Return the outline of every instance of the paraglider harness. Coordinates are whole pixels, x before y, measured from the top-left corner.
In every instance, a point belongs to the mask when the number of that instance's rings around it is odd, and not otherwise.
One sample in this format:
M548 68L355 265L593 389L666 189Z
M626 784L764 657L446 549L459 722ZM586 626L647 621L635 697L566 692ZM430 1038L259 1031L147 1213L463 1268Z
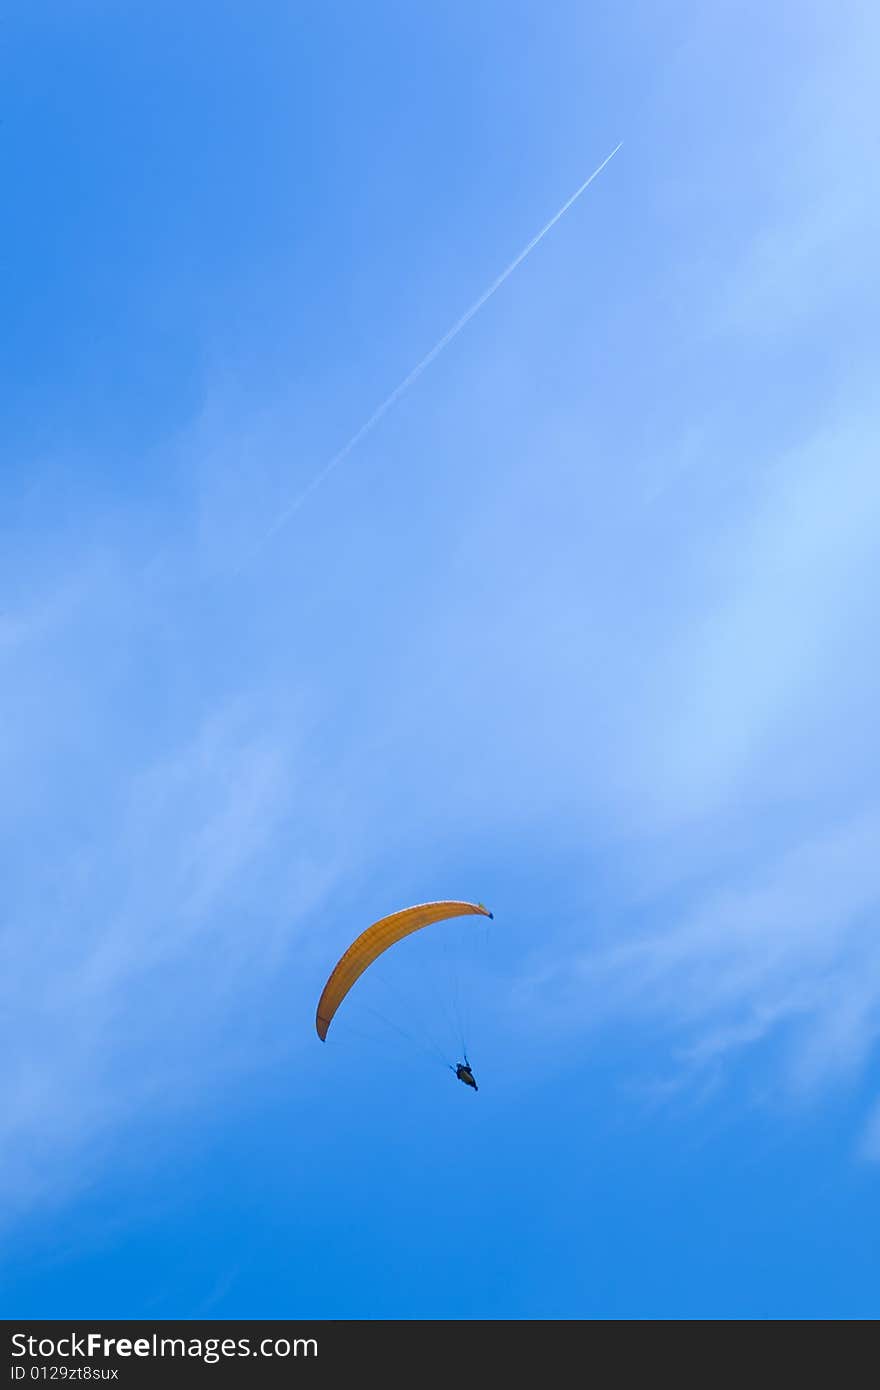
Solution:
M464 1063L457 1063L454 1067L450 1066L450 1069L454 1070L457 1078L465 1084L477 1091L478 1087L473 1074L471 1066L465 1053L465 1059Z

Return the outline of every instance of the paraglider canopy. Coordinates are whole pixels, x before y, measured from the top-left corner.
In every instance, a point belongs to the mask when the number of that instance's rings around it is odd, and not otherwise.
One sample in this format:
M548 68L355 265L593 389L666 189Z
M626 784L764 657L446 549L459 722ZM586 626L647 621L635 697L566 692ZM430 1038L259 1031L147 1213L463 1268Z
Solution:
M413 906L380 919L360 934L341 957L327 981L318 1004L316 1018L316 1030L320 1039L325 1040L329 1026L341 1002L360 976L379 956L404 937L428 925L451 918L474 914L493 919L493 915L483 904L452 900L446 900Z

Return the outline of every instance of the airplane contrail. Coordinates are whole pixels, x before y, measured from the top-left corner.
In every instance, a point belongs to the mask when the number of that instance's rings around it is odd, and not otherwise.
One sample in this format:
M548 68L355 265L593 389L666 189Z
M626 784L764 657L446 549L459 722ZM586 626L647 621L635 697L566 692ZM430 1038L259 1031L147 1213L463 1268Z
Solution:
M622 146L622 140L608 155L486 289L381 403L341 448L320 468L301 492L275 519L256 548L261 548L284 527L309 497L378 424L424 372L451 343L530 254L605 168Z

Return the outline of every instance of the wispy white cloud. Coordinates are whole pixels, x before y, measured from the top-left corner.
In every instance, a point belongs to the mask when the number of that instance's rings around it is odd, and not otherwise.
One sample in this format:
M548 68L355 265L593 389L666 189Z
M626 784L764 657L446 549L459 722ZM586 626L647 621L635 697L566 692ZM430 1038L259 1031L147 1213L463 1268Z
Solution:
M839 12L811 16L809 61L799 68L789 98L768 138L775 159L771 200L725 290L721 319L728 327L758 346L819 328L879 296L876 278L870 272L879 221L875 186L868 174L880 134L880 105L877 101L874 56L880 36L876 7L858 3L841 7Z
M618 944L598 946L575 962L539 970L528 985L567 1027L588 1021L591 1027L620 1018L650 1020L670 1038L670 1053L685 1067L700 1070L784 1029L789 1042L776 1064L777 1081L808 1092L858 1071L880 1034L880 948L876 928L880 906L877 849L880 839L880 814L876 810L821 835L703 893L694 893L689 906L667 904L664 925L627 934Z
M743 247L721 292L689 306L696 311L690 341L721 361L731 400L710 376L677 438L660 434L638 471L651 482L641 494L648 522L613 515L618 541L630 549L634 571L654 576L639 605L602 583L602 597L628 638L615 647L586 599L583 616L598 644L579 746L573 715L554 727L567 731L574 760L594 770L595 801L605 814L591 822L590 851L613 840L615 865L592 920L588 914L539 954L516 999L533 1001L533 1025L591 1030L619 1020L656 1031L658 1067L693 1092L755 1053L755 1086L811 1097L864 1076L880 1032L880 957L876 945L880 911L880 747L875 736L880 678L876 633L880 630L880 421L873 386L880 363L875 332L877 191L864 174L880 120L866 34L849 10L824 60L805 70L767 140L779 163L772 197L760 204L743 193ZM880 1154L876 1115L867 1128L862 1152ZM629 642L639 648L629 683L622 654ZM593 742L597 713L603 747ZM859 16L875 32L876 14Z
M108 1143L134 1118L168 1115L175 1105L195 1103L212 1076L255 1065L265 1046L258 1029L228 1028L230 1009L243 1012L335 877L339 854L308 756L308 706L288 687L281 702L264 683L257 693L243 681L179 712L158 741L151 715L171 668L143 661L154 616L140 566L118 564L113 585L82 583L79 604L56 603L53 623L18 623L16 680L0 689L0 703L20 778L42 764L40 801L18 796L16 780L5 779L2 792L4 907L0 940L0 1040L5 1060L0 1083L0 1192L6 1213L32 1200L58 1196L88 1180ZM148 693L143 706L120 681L118 652L91 640L95 627L111 628L120 601L137 642L132 651L133 673ZM184 610L170 622L177 640L197 646L199 626ZM131 701L122 716L120 733L113 705L120 697ZM56 755L46 763L43 751L49 729ZM90 726L104 712L105 741ZM29 688L42 693L33 709L24 697ZM53 687L53 673L60 662L66 679Z
M877 614L872 583L880 522L880 475L875 465L874 418L855 415L755 476L729 517L707 517L707 531L686 541L703 601L680 628L671 625L666 641L646 650L646 678L651 713L627 751L626 769L632 792L642 786L651 822L661 815L689 820L754 797L821 794L836 777L825 748L832 723L837 767L849 775L854 761L874 756L866 724L848 724L853 698L863 709L879 694L880 675L870 647L870 631Z

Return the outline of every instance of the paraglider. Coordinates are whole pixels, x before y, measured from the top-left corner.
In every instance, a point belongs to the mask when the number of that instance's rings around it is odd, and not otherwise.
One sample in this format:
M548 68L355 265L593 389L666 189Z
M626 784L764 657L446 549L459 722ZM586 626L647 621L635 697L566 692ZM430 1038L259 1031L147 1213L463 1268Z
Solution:
M378 957L403 938L429 925L452 918L468 915L478 915L493 919L493 915L483 904L454 900L445 900L409 907L378 920L361 933L343 954L331 973L323 989L316 1011L316 1030L320 1039L324 1041L331 1023L341 1003L363 973ZM459 1079L476 1091L477 1085L465 1053L465 1061L452 1068Z

